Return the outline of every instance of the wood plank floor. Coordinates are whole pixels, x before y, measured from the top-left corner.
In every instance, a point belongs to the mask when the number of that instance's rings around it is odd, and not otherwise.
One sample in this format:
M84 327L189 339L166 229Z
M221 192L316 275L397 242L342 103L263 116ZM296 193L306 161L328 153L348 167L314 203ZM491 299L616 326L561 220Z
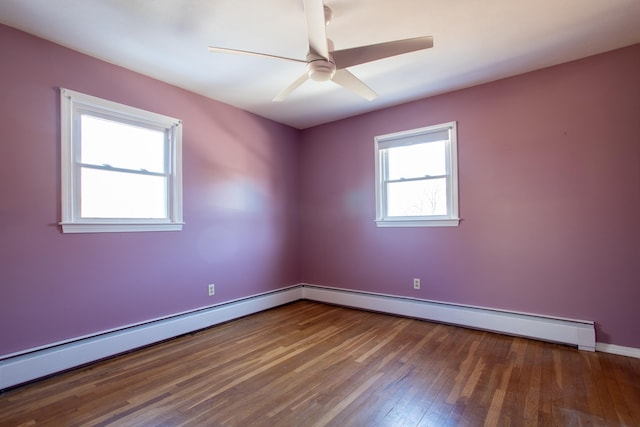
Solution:
M587 426L640 426L640 359L579 351L570 347L303 301L273 309L1 393L0 398L0 426L54 425L193 426Z

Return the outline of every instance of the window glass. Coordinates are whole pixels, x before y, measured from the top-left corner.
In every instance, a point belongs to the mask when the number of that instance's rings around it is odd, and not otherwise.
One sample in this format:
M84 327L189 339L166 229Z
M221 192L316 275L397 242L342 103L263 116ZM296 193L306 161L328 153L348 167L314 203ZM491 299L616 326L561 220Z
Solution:
M446 178L438 179L414 181L395 182L387 184L387 215L391 217L416 216L447 215Z
M411 178L429 176L436 176L446 174L445 148L445 141L439 141L420 144L416 144L396 147L391 149L387 149L389 166L388 173L388 178L392 180L404 178Z
M167 203L167 177L125 173L88 168L83 168L81 176L81 218L167 218L168 214Z
M181 153L182 122L177 119L87 95L66 89L61 89L62 218L61 224L64 233L93 232L164 231L176 231L182 229L182 196Z
M376 225L381 226L455 226L459 225L458 210L457 165L457 134L455 121L443 124L375 137L376 151Z
M105 165L120 168L158 172L165 172L165 132L120 122L84 114L81 117L81 160L82 164Z

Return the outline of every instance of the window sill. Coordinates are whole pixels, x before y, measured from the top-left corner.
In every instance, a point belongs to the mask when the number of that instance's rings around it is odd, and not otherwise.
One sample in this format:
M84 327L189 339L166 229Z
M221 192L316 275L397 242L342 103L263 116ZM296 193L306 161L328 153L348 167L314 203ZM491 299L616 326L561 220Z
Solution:
M448 218L444 219L440 218L436 219L417 219L413 218L409 219L397 219L379 219L375 221L378 228L379 227L458 227L461 218Z
M181 231L184 223L112 223L106 222L102 223L98 222L91 222L89 223L60 223L63 233L93 233L116 232L148 232L171 231Z

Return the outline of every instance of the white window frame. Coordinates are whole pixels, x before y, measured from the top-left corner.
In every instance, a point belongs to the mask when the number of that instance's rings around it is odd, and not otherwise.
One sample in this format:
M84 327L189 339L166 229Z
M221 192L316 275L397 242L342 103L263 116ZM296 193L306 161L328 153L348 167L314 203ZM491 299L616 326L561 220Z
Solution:
M460 221L458 210L458 182L457 159L457 126L456 121L389 134L377 136L375 138L376 220L377 227L427 227L458 226ZM386 149L414 144L428 143L433 140L434 135L447 131L449 137L445 145L446 165L447 215L401 216L387 216L387 196L386 192L387 172L387 167L385 163L386 156L381 152Z
M127 232L160 231L180 231L183 225L182 208L182 121L177 119L110 101L60 87L61 117L61 176L62 216L60 224L64 233ZM168 204L168 217L160 219L118 218L83 218L80 214L80 188L81 184L80 149L80 119L82 113L91 113L109 120L163 130L167 136L168 174L167 198Z

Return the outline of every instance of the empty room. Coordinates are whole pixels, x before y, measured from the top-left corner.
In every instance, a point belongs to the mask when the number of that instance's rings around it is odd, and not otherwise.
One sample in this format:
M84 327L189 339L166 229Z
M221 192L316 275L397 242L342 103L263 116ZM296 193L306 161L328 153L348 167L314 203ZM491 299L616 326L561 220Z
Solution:
M509 0L281 0L245 2L230 0L0 0L0 8L0 384L0 425L245 426L640 426L640 3L636 0L513 1Z

